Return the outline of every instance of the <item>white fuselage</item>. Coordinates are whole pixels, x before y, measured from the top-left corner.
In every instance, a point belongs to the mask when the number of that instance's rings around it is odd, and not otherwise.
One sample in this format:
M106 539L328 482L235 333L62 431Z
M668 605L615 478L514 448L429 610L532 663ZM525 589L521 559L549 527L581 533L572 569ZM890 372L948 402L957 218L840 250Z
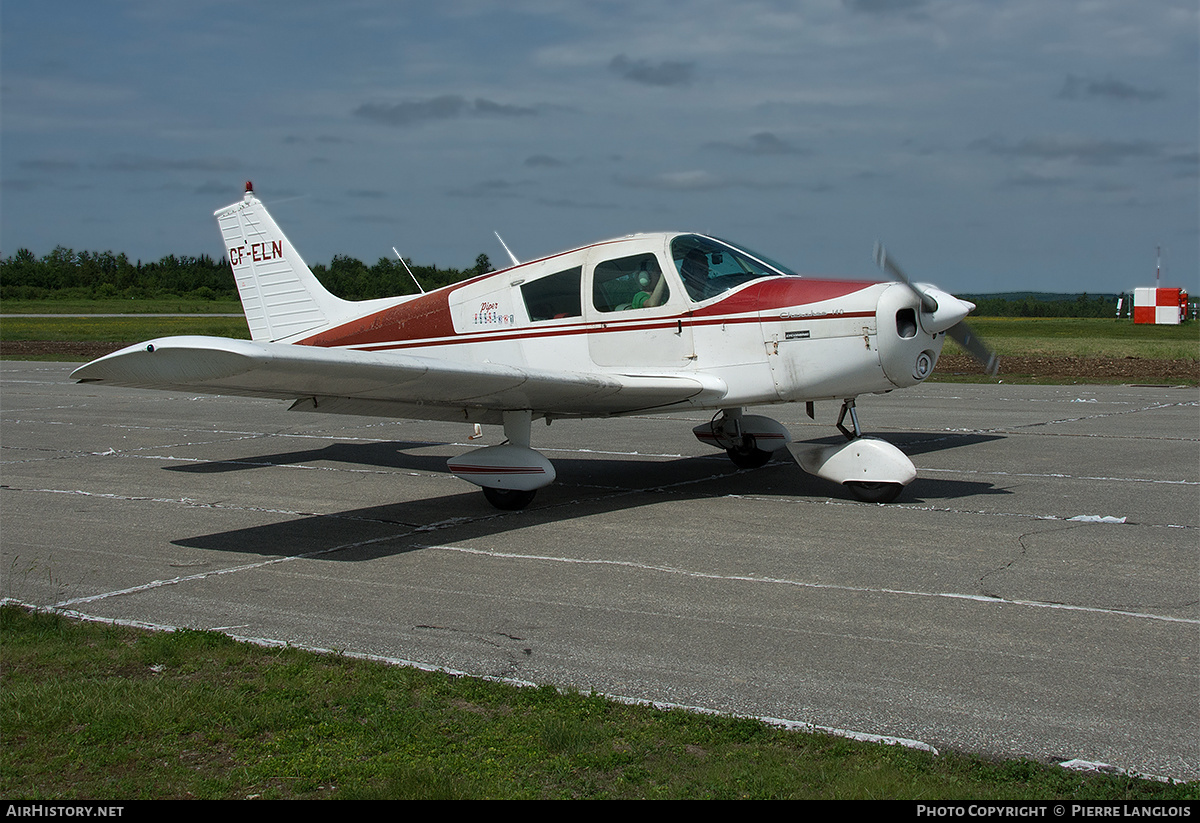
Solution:
M600 243L492 273L402 302L311 336L298 335L287 342L383 353L392 351L467 362L618 375L692 375L724 387L724 392L705 392L682 405L711 408L852 397L915 384L926 377L941 350L944 335L926 333L916 321L920 303L907 288L888 283L816 279L770 270L712 278L714 286L686 284L678 250L689 241L713 249L719 241L694 235L646 234ZM666 278L657 305L634 305L634 288L642 295L659 277ZM729 246L727 251L708 252L708 266L730 265L741 250ZM923 374L916 364L923 353L926 359ZM912 323L897 318L907 310Z

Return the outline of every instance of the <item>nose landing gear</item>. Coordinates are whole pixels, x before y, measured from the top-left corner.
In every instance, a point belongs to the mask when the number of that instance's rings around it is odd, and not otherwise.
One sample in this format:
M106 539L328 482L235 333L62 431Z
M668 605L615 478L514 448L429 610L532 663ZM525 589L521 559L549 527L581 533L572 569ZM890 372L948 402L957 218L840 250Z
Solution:
M809 473L843 485L858 499L872 503L888 503L894 501L906 485L916 478L916 470L910 459L895 446L881 439L863 436L853 398L847 398L843 403L836 426L850 442L838 445L823 445L804 443L790 443L788 448L802 468ZM850 417L852 429L848 429L844 424L846 416Z

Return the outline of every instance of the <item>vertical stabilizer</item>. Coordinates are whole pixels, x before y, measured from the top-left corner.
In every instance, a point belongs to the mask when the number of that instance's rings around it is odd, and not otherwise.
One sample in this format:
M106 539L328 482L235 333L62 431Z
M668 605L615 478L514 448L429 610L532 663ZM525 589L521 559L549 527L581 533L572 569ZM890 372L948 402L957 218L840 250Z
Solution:
M346 314L349 304L331 294L322 286L268 213L265 207L254 195L251 184L247 182L244 200L215 212L253 341L284 341L325 327Z

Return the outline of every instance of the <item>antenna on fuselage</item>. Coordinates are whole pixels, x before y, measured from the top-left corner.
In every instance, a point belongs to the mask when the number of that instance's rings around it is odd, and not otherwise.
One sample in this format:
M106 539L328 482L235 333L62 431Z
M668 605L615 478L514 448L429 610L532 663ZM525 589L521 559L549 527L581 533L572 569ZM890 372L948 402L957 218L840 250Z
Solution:
M425 291L411 270L402 256L394 246L393 250L406 270L417 286L421 294L425 294Z
M514 266L520 265L519 261L507 246L497 231L493 231L495 235L511 260Z

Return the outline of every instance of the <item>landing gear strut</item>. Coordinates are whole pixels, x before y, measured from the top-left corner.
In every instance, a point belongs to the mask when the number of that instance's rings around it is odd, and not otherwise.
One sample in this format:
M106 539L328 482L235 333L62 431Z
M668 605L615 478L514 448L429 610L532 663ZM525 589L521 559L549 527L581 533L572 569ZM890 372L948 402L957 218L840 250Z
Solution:
M836 426L844 435L848 440L852 440L858 437L862 437L862 432L857 415L854 398L847 398L844 401L840 411ZM853 430L848 430L843 424L845 418L848 412L851 419Z

